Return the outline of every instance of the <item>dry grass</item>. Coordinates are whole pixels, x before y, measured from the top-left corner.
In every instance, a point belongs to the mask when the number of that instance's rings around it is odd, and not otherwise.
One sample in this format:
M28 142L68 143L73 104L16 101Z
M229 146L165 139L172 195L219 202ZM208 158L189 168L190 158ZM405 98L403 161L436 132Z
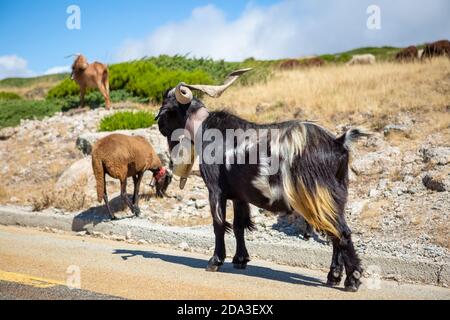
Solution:
M41 211L48 208L52 207L65 210L71 212L86 208L88 207L87 199L86 198L85 187L88 181L88 177L85 176L80 178L78 182L70 188L60 190L60 189L53 188L43 191L35 197L31 198L31 204L34 211Z
M8 197L8 193L7 189L3 186L0 186L0 201L6 200Z
M433 60L429 63L413 63L409 64L381 63L371 66L330 66L305 70L281 71L275 73L274 77L266 83L257 84L250 87L233 87L220 99L205 98L204 102L209 108L220 109L226 106L238 114L250 120L262 122L295 118L302 119L318 120L325 124L334 124L339 120L345 119L355 122L370 118L372 127L376 127L378 121L387 121L387 117L394 115L401 111L431 110L440 111L448 116L443 119L439 116L439 126L448 126L450 119L446 109L450 103L450 60L446 58Z
M4 87L0 88L0 91L6 91L15 93L25 98L30 99L34 99L39 100L45 98L49 90L55 86L58 83L53 80L43 80L39 83L38 83L23 87Z
M382 215L383 217L382 210L383 207L387 207L391 204L386 200L381 200L369 203L365 205L361 213L360 218L361 223L367 227L371 230L380 230L381 228L380 222Z

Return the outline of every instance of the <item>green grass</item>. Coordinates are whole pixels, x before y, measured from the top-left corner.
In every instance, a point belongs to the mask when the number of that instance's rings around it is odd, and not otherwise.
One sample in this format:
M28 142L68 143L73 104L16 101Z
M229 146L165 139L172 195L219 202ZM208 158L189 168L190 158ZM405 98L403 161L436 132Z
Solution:
M44 101L10 100L2 100L0 103L0 128L11 127L19 125L21 119L41 119L47 116L51 116L55 113L61 111L62 105L61 101Z
M9 78L1 80L0 81L0 87L12 87L19 88L28 87L44 82L58 82L68 77L68 74L57 74L53 75L48 75L30 78Z
M21 96L15 93L9 92L0 92L0 101L9 100L21 100L22 98Z
M123 112L118 112L113 115L103 118L100 123L99 131L109 131L107 132L118 130L131 130L143 128L147 128L151 126L156 123L155 116L153 113L144 111L132 112L127 111Z
M327 54L319 56L327 62L338 63L345 63L351 60L353 55L368 54L372 54L376 57L377 61L387 61L393 59L396 53L397 53L402 49L394 47L387 46L381 47L367 47L359 48L339 53L335 54Z

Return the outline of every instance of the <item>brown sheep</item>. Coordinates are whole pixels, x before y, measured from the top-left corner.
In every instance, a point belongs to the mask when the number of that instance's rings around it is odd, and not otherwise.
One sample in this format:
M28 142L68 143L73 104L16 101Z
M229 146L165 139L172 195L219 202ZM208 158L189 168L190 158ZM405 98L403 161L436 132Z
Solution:
M279 65L279 69L282 70L293 70L298 68L301 67L301 64L299 60L293 59L283 60Z
M139 199L139 189L141 181L145 171L150 170L153 174L153 180L152 185L156 184L156 193L158 197L162 197L165 193L172 179L172 173L164 167L154 149L145 138L138 136L130 136L119 134L112 134L94 143L92 154L92 161L93 171L96 179L98 200L100 203L104 199L108 212L113 220L115 217L109 205L106 187L105 176L107 174L112 177L120 180L121 188L121 196L124 201L136 216L140 216L140 210L138 205ZM131 203L126 193L127 177L133 177L134 187L133 201Z
M403 49L396 54L395 59L396 61L401 62L413 61L417 59L419 55L418 52L418 50L416 46L410 46L408 47Z
M82 54L78 54L72 66L72 79L79 85L80 89L80 103L81 107L84 107L84 98L87 88L98 88L105 100L105 105L106 109L110 109L109 84L109 74L108 70L107 65L103 64L99 62L88 63L86 59Z
M446 40L441 40L430 44L426 44L422 55L422 59L429 58L434 58L432 57L447 55L450 59L450 41Z

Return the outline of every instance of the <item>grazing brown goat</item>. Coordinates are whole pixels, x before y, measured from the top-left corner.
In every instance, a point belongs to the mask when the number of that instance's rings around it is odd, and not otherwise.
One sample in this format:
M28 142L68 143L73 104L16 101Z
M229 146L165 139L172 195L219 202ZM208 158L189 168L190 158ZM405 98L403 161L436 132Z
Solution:
M422 59L429 58L437 57L438 56L442 56L447 55L450 59L450 41L446 40L441 40L430 44L426 44L422 57Z
M403 49L395 55L395 60L399 62L404 62L413 61L417 59L419 55L418 52L418 50L416 46L410 46L408 47Z
M86 59L82 54L78 54L72 66L72 79L76 81L80 88L80 104L82 108L84 105L84 98L87 88L98 88L105 100L105 105L106 109L110 109L109 84L109 74L108 70L107 65L103 64L99 62L88 63Z
M115 217L110 208L106 189L105 174L120 180L121 186L121 196L124 201L136 216L140 216L140 210L138 206L139 198L139 189L142 178L146 170L152 171L156 187L156 193L158 197L162 197L165 193L172 179L172 175L170 171L163 167L160 159L151 145L145 138L138 136L130 136L118 134L112 134L96 142L93 148L92 155L92 161L93 171L96 179L98 200L100 203L104 199L108 212L113 220ZM134 187L133 201L131 203L126 193L127 177L133 177Z

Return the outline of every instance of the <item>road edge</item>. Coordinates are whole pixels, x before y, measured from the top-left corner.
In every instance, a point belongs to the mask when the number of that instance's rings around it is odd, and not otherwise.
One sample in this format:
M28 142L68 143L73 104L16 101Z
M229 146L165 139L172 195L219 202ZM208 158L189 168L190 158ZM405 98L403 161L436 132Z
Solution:
M75 232L86 231L91 234L97 232L107 235L125 238L130 235L135 239L143 239L152 244L169 245L177 248L183 241L193 250L211 251L214 242L213 231L209 236L192 228L171 227L153 224L146 220L138 219L126 219L115 221L104 220L103 216L80 214L61 214L41 212L31 212L19 207L0 206L0 224L7 226L16 226L49 228L58 230ZM404 282L422 283L447 287L450 283L450 265L445 263L436 263L425 261L407 261L392 257L361 255L362 262L366 270L379 273L382 278ZM275 262L279 264L315 269L328 269L331 257L331 249L312 248L305 245L300 240L298 245L266 243L258 241L248 241L247 246L252 257ZM234 241L227 241L227 249L228 253L234 252Z

